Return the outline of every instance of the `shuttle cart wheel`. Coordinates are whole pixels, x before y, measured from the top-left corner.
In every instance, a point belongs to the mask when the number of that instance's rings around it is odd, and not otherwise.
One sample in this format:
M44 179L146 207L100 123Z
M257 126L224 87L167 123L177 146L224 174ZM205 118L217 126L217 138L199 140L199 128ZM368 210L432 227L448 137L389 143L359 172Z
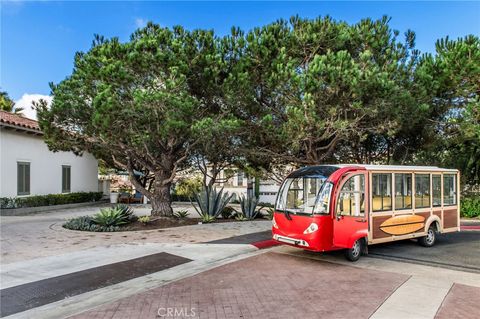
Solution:
M363 246L363 240L361 239L359 239L355 241L352 248L348 249L345 250L345 255L348 260L353 262L357 261L360 257L364 249Z
M434 245L436 241L436 235L435 228L432 224L432 226L430 226L427 232L427 236L422 237L418 239L419 244L425 247L430 247Z

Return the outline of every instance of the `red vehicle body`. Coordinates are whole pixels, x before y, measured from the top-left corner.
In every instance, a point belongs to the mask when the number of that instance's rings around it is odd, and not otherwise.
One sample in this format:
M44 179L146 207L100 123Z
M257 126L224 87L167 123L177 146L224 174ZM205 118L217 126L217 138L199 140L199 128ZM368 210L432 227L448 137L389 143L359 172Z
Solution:
M435 233L455 231L459 231L459 191L459 175L457 170L442 169L433 167L354 165L323 165L303 168L292 173L285 179L279 191L275 208L272 231L274 240L289 245L308 250L319 252L346 249L348 259L356 261L369 244L419 237L426 246L432 246L435 241ZM374 191L372 195L372 179Z

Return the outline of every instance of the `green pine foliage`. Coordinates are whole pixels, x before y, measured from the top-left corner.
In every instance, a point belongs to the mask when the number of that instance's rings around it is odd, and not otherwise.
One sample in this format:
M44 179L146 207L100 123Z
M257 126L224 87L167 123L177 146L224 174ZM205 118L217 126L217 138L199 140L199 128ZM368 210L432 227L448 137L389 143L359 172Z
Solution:
M471 185L480 183L480 116L478 84L480 80L480 39L473 35L455 40L447 39L438 40L435 54L423 54L415 48L415 33L409 29L404 35L390 27L390 18L364 19L353 25L327 17L307 19L296 16L288 20L279 20L246 32L234 27L229 35L220 37L207 30L187 30L179 26L168 29L152 23L134 32L128 42L96 36L90 50L75 54L73 73L61 82L51 86L53 98L51 108L42 102L36 104L40 126L50 149L92 153L106 165L128 171L136 188L152 201L152 215L173 216L170 191L177 172L197 164L214 181L220 169L232 165L253 175L286 164L297 166L336 162L392 164L432 164L461 169L463 176L462 181ZM151 183L144 183L136 172L142 172L153 179ZM204 177L203 186L209 184ZM205 169L210 164L210 173Z

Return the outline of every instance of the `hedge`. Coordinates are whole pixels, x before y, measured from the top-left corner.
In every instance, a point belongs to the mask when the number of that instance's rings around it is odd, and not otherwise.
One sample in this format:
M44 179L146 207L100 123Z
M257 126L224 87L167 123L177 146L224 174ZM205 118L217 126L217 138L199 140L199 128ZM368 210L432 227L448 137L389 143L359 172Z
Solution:
M480 197L476 196L471 196L467 197L463 197L461 200L461 216L471 218L480 217Z
M77 203L98 201L102 198L103 194L102 192L75 192L77 193L55 194L42 195L23 197L16 197L10 198L4 197L0 198L0 208L2 209L31 207L48 206L68 204Z

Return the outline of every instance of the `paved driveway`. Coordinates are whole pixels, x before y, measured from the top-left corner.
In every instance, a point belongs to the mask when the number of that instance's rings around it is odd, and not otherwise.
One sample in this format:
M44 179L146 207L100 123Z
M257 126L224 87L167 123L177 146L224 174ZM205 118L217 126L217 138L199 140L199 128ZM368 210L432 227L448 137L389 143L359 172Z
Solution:
M1 264L5 264L37 258L58 255L98 247L105 247L122 244L171 243L184 243L188 244L204 242L267 230L271 227L271 222L267 220L262 220L247 222L237 222L213 224L195 225L160 230L96 233L66 230L61 225L66 219L78 216L91 215L99 211L101 207L85 207L49 212L26 216L0 216ZM149 208L135 208L135 214L140 215L149 214ZM184 209L184 206L175 207L173 209Z

